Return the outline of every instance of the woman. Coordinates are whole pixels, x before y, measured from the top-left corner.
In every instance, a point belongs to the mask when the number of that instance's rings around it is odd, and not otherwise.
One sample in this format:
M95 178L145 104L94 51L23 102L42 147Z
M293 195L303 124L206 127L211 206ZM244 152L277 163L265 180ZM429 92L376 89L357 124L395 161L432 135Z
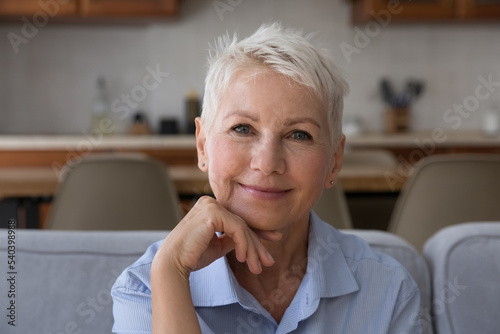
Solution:
M114 300L115 332L120 333L368 333L419 333L419 293L417 286L405 270L393 259L373 251L359 238L341 233L319 219L311 210L325 188L333 187L341 167L345 139L340 129L343 98L349 88L330 57L322 50L315 47L299 32L283 29L277 24L261 27L257 32L242 41L222 39L210 59L202 117L196 120L196 134L199 168L207 173L215 198L202 197L164 241L153 244L143 256L119 277L112 290Z

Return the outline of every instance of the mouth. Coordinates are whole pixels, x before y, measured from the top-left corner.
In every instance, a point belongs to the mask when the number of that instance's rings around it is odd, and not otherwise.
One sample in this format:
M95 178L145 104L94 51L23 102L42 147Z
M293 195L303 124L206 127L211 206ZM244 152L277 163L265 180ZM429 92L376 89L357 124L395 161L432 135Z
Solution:
M287 189L273 188L263 187L255 185L246 185L240 183L241 188L254 197L261 199L271 200L275 199L279 199L287 195L292 189Z

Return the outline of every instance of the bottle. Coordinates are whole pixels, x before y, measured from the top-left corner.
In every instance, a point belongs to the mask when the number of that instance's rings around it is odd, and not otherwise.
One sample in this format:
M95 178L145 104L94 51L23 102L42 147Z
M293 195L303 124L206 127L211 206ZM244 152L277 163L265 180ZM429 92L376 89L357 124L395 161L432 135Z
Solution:
M196 129L195 122L195 118L199 116L200 110L200 103L197 94L195 90L191 90L188 95L186 102L186 133L190 134L194 134Z
M483 131L485 135L490 136L498 136L500 133L500 111L499 102L493 101L490 106L483 118Z
M104 135L108 135L113 134L115 130L115 126L112 115L110 111L110 106L108 94L104 77L100 76L97 81L97 94L93 100L92 107L92 131Z

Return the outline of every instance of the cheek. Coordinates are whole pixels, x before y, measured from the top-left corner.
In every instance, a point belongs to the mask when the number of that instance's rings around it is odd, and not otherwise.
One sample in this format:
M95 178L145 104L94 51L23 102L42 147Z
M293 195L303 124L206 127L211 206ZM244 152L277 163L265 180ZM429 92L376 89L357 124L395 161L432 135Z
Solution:
M217 196L217 188L223 188L230 185L231 180L243 171L247 162L245 159L246 154L233 142L232 142L216 138L209 143L209 178L215 194Z
M303 189L309 188L313 190L318 189L322 190L324 183L327 171L327 162L325 158L324 154L314 153L312 154L302 154L299 160L291 166L290 170L293 170L293 173Z

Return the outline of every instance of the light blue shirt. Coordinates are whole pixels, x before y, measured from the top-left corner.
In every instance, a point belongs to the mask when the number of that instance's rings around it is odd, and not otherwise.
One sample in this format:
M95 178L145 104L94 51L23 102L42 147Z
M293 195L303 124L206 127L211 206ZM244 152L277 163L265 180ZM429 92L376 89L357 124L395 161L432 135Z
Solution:
M395 259L373 250L359 237L339 232L312 213L310 221L307 270L296 294L279 324L272 317L251 294L239 285L225 258L221 258L204 268L191 274L190 283L192 297L202 332L219 334L234 333L341 333L353 334L421 333L421 326L419 317L420 295L416 284L406 270ZM150 246L144 255L121 274L112 288L114 323L113 332L121 334L151 333L151 313L150 269L153 258L162 241ZM275 290L263 304L272 307L273 301L279 299L280 292ZM294 279L292 275L284 275L282 279Z

